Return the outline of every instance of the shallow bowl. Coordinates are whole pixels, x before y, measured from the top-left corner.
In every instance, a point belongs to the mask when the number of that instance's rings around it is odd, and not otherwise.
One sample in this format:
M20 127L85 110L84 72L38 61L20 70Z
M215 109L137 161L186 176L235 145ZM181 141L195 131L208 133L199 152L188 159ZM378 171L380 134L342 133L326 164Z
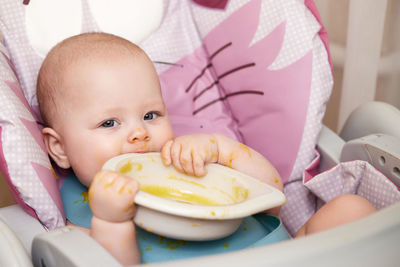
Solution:
M140 227L146 230L163 236L177 239L198 241L205 240L211 240L225 237L236 231L244 217L281 205L285 202L285 197L282 192L269 185L249 176L227 167L217 164L207 164L207 174L203 177L193 177L179 172L172 166L165 166L162 162L160 153L147 153L143 154L131 153L121 155L111 159L104 164L103 169L117 171L136 179L140 184L140 189L135 198L135 202L138 206L134 222Z

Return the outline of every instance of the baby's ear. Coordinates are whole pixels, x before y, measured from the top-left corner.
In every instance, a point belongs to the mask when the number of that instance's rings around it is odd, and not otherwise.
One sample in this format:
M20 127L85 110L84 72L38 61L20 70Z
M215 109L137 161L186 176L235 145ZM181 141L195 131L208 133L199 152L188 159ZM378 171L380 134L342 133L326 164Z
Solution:
M61 139L59 135L54 129L46 127L42 131L42 132L44 143L49 154L59 167L66 169L70 167L70 164L67 156L65 153L64 147L61 141Z

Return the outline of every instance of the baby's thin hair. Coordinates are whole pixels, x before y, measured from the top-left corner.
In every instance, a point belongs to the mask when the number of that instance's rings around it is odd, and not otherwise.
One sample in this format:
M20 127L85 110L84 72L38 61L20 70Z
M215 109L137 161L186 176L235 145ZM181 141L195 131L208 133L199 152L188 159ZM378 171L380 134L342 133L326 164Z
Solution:
M62 74L68 67L82 59L89 59L99 57L108 58L111 62L115 57L112 56L125 53L135 57L142 55L147 56L143 50L131 42L121 37L112 34L96 32L91 33L84 33L67 38L56 45L50 50L42 64L38 75L36 89L40 112L45 126L52 126L55 114L60 101L57 101L58 91L62 89Z

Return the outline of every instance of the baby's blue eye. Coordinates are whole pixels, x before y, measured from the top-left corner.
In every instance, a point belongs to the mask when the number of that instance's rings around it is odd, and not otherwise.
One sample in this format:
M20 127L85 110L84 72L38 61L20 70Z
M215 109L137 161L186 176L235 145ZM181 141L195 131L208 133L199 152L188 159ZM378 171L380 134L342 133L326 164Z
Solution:
M154 112L150 112L146 114L145 113L144 120L155 120L153 119L157 118L158 114L157 114Z
M101 127L108 128L117 126L118 122L117 124L117 121L113 120L106 120L108 121L104 121L101 125Z

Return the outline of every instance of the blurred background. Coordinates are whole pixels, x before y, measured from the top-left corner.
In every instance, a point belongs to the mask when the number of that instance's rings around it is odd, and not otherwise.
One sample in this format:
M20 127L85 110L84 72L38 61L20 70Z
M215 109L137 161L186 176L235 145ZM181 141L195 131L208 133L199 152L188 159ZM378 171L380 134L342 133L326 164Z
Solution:
M338 133L351 111L361 104L372 100L383 101L391 104L400 109L400 0L314 0L318 8L329 37L335 84L333 92L327 106L324 124L334 131ZM9 205L13 203L6 181L0 172L0 207Z
M373 100L387 102L400 109L400 1L396 0L315 0L323 22L328 33L334 74L334 87L332 95L328 103L324 124L334 131L339 132L351 111L361 104Z

